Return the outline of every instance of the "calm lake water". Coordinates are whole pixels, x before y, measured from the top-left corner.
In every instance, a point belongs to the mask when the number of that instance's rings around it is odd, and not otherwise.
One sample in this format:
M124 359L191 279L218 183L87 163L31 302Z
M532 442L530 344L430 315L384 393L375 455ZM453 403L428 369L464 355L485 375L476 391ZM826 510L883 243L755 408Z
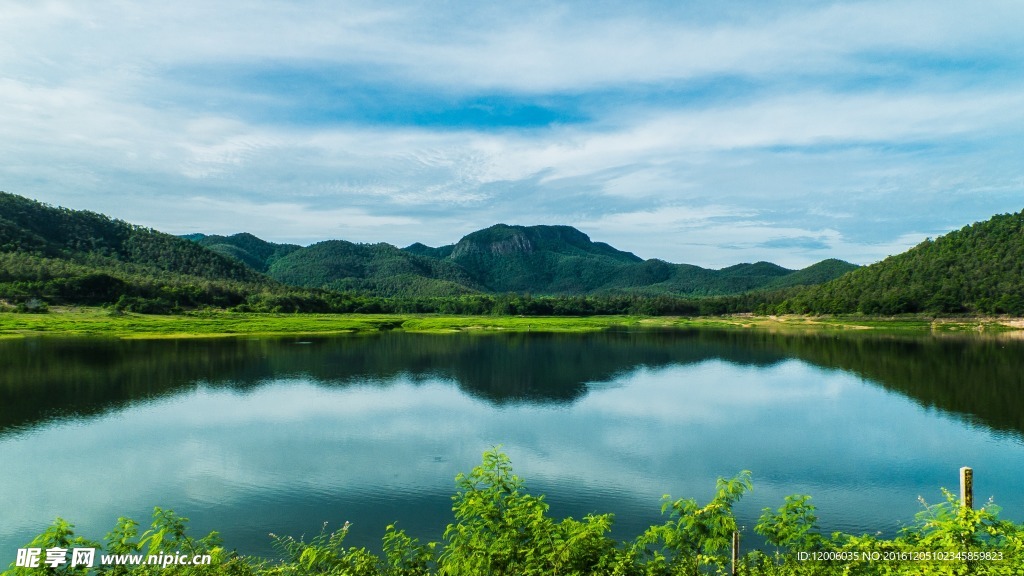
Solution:
M894 533L920 510L919 495L931 503L942 501L941 486L957 491L959 466L973 466L977 501L993 497L1007 519L1024 520L1024 344L1015 340L775 335L755 332L682 331L554 335L420 335L400 333L309 339L134 341L32 339L0 342L0 567L13 562L16 550L61 515L87 537L100 538L123 515L147 524L155 505L189 516L195 536L218 529L228 547L250 554L275 555L267 533L313 536L323 526L354 522L347 542L377 548L386 523L395 522L420 539L438 539L449 521L455 475L479 464L482 451L501 444L531 491L546 494L554 516L615 512L615 537L627 539L660 520L661 495L710 499L716 478L751 469L755 486L736 509L749 537L762 507L778 507L786 494L811 494L824 531Z

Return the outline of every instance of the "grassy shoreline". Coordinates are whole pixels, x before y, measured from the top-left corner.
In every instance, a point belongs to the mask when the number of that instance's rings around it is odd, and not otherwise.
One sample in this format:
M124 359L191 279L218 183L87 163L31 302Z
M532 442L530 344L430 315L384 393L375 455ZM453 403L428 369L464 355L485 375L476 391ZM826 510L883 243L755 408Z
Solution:
M922 317L869 318L863 317L760 316L744 315L713 317L656 317L634 316L544 317L498 316L453 316L418 314L300 314L238 313L222 311L203 311L177 315L114 314L103 308L69 307L53 309L47 314L0 313L0 339L46 336L53 337L100 337L145 339L325 335L352 333L372 333L391 330L420 333L495 332L540 332L547 333L588 332L615 329L683 329L706 328L747 329L794 332L867 331L874 333L938 334L972 334L1024 336L1024 320L1013 318L953 318L937 319Z

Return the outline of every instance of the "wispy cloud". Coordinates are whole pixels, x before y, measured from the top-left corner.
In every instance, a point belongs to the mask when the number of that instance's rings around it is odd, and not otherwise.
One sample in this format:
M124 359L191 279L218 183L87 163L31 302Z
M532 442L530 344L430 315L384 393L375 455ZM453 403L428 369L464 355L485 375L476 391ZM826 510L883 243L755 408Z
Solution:
M304 242L312 233L323 239L342 238L352 241L374 242L373 233L389 227L413 227L419 225L419 221L411 217L374 215L357 208L345 208L323 209L310 205L284 202L256 203L239 199L229 200L204 197L194 197L176 211L183 221L188 221L187 232L201 232L227 235L252 229L263 229L276 228L278 237L286 241L293 239L297 242Z
M180 234L209 221L212 233L232 226L271 239L306 243L331 237L368 241L451 243L461 234L501 221L577 224L591 236L645 256L720 267L740 261L771 260L797 267L831 255L863 264L970 221L1024 208L1024 171L1015 153L1024 143L1024 8L1012 1L961 2L643 2L620 5L367 2L92 2L8 2L0 19L0 154L0 188L76 208L90 208ZM332 228L323 214L352 222ZM219 223L200 210L224 210Z

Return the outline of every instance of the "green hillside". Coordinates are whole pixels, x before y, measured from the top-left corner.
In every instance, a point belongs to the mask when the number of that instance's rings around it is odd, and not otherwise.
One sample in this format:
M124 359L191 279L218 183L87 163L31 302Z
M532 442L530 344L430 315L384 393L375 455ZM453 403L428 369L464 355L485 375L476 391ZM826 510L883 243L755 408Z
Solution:
M42 257L71 259L96 262L106 261L133 264L169 272L212 278L246 281L256 281L261 278L249 268L200 248L195 243L147 228L112 219L97 213L52 207L16 195L0 192L0 252L38 255Z
M976 223L933 240L929 239L904 253L890 257L880 262L851 272L827 283L804 290L785 301L782 306L783 310L805 313L856 313L885 315L916 312L1002 314L1024 315L1024 213L997 215L984 222Z
M23 306L40 302L59 303L69 302L90 304L146 301L160 309L203 304L228 305L242 301L247 293L274 283L248 266L210 251L190 241L91 212L52 207L17 195L0 192L0 299Z
M356 244L335 239L305 247L267 242L247 233L230 236L192 235L180 238L90 212L54 207L0 191L0 308L14 306L27 309L58 303L113 304L128 310L162 311L207 305L255 310L373 311L386 309L415 311L472 310L477 313L514 307L509 293L563 300L522 300L517 306L539 311L635 310L647 308L635 298L701 298L720 295L722 310L885 315L905 313L963 313L1024 315L1024 213L1000 215L925 242L904 253L863 268L831 258L796 272L767 262L740 264L717 270L641 258L591 239L571 226L495 226L469 234L453 245L434 248L417 243L403 250L387 244ZM658 311L694 309L693 304L659 300ZM379 298L399 299L388 304Z
M224 236L198 234L176 237L92 212L53 207L12 194L0 193L0 308L40 309L49 304L115 304L118 309L158 313L210 305L252 311L435 311L484 313L516 310L533 314L606 313L645 310L649 313L677 313L698 308L672 299L740 294L770 286L787 286L830 279L853 265L820 263L803 271L793 271L768 263L742 264L719 270L641 258L592 239L570 226L512 226L501 224L466 235L457 244L435 248L416 243L403 250L384 243L362 245L335 239L306 247L268 242L247 233ZM657 307L636 299L659 298ZM509 298L514 294L537 296L533 299Z
M656 259L646 261L631 253L618 250L604 243L591 241L586 234L567 226L512 226L500 224L468 235L452 246L432 248L417 243L405 249L412 253L457 263L488 292L499 293L639 295L650 296L669 295L695 297L735 294L771 287L776 288L822 282L835 278L857 266L836 260L822 262L803 270L793 271L771 263L738 264L718 271L687 264L675 264Z
M285 284L338 291L364 292L387 297L433 297L457 295L477 292L475 283L463 269L453 263L409 253L387 244L359 244L338 240L330 240L293 251L271 262L268 271L269 275Z
M447 259L461 266L489 292L499 293L582 294L595 291L629 265L642 262L640 258L630 253L619 251L606 244L593 242L582 232L567 226L536 226L528 227L499 224L467 235L456 244Z
M690 265L643 259L600 242L594 242L585 234L570 226L513 226L500 224L466 235L458 243L434 248L417 242L401 250L387 244L357 244L335 239L306 247L269 243L246 233L227 236L189 235L190 239L222 255L233 258L287 285L388 297L417 298L446 297L477 293L500 294L639 296L674 296L697 297L736 294L768 287L782 287L824 282L857 266L836 260L826 261L796 272L770 263L739 264L718 271Z
M736 294L763 289L775 282L801 272L787 269L764 261L752 264L747 263L734 265L720 270L712 270L690 265L676 264L671 265L670 275L662 281L637 289L638 293L651 295L664 294L684 294L690 296L708 296Z
M436 248L429 247L419 242L417 242L401 250L417 255L441 259L449 257L454 249L454 245L448 245Z
M821 284L837 278L860 267L845 261L836 259L827 259L803 269L784 275L779 276L764 287L768 289L775 289L799 286L807 286Z
M220 254L239 261L260 272L266 273L275 261L293 252L303 248L297 245L287 244L277 244L265 241L249 233L239 233L229 236L195 234L183 237L194 241L202 246Z

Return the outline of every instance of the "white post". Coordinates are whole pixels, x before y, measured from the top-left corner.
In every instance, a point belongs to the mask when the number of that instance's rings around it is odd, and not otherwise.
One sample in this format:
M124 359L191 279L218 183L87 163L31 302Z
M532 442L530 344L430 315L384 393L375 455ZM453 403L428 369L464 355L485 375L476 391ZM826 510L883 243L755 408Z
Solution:
M960 470L960 498L962 507L973 508L973 469L969 467L962 467Z

